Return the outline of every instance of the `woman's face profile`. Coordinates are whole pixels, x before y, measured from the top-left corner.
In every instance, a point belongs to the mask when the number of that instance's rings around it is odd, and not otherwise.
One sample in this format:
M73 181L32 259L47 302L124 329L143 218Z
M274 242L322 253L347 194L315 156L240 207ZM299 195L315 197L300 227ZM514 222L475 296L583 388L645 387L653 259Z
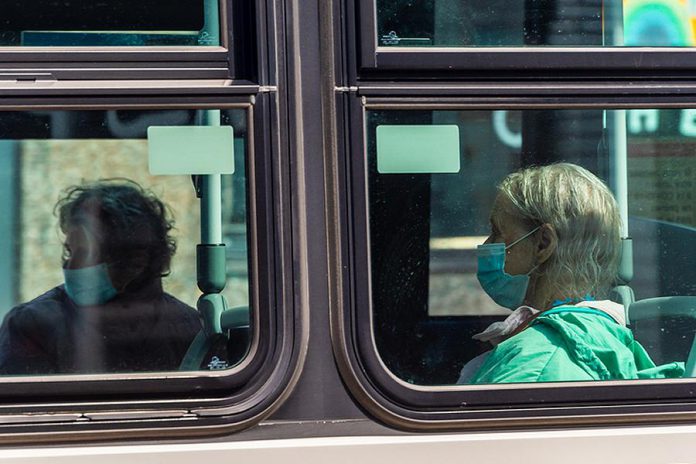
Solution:
M97 265L102 263L103 259L101 251L101 244L94 231L88 227L83 225L72 225L65 232L66 235L64 245L65 252L64 265L64 269L79 269Z
M505 197L498 194L494 202L490 217L491 227L491 232L485 243L504 243L508 246L531 231L528 227L514 212L511 202ZM533 234L506 250L505 263L505 272L512 275L527 274L535 267L534 253L536 240Z
M66 269L78 269L95 266L101 264L107 264L107 270L110 279L114 287L120 291L134 278L118 271L107 258L104 252L104 238L103 233L104 229L98 219L87 216L88 220L81 224L71 225L65 230L64 253L64 258L63 267Z

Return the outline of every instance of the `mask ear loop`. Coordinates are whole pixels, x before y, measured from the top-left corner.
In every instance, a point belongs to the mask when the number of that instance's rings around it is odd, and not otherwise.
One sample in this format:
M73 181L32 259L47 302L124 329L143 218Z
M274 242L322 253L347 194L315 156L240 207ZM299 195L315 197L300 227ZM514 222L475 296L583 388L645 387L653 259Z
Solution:
M509 245L505 247L506 251L513 246L527 238L539 230L539 229L543 226L539 225L538 226L526 234L519 238ZM540 265L541 264L537 264L525 275L530 276Z
M519 238L509 245L508 244L505 248L506 251L512 247L513 246L527 238L533 234L541 228L541 224L526 234Z

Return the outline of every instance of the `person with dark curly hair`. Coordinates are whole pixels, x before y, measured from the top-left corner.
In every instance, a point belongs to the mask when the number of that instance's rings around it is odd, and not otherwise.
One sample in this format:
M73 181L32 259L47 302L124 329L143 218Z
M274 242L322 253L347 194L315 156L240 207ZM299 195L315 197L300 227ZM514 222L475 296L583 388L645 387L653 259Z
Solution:
M113 179L69 188L56 205L60 228L65 236L63 260L64 284L12 309L5 318L0 329L0 374L19 375L73 373L144 372L176 370L201 326L196 310L163 291L162 278L168 275L171 260L176 250L176 243L170 234L173 222L164 203L134 182L123 179Z

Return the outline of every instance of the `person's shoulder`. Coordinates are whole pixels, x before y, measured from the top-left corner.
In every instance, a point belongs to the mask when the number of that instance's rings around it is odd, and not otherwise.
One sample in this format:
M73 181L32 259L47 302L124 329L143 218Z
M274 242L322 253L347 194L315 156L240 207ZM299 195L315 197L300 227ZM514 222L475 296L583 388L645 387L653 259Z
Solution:
M586 312L574 310L551 314L538 318L537 327L542 327L549 332L555 332L562 342L559 346L564 346L564 351L568 358L574 364L581 367L595 379L607 380L612 379L636 378L636 365L639 361L635 347L636 343L630 330L623 326L607 315L597 312ZM605 355L612 352L611 356Z
M564 340L554 328L540 324L536 324L499 344L491 353L489 358L477 374L475 383L518 383L575 380L588 380L592 378L585 371L572 360Z
M168 293L164 292L162 295L162 300L167 309L173 311L180 312L185 314L192 313L197 313L197 310L186 303L180 300L172 295Z
M67 300L67 296L62 286L58 286L49 290L43 294L27 302L17 305L8 312L5 321L15 325L32 325L36 324L47 325L52 325L64 316L65 311L69 309L70 305Z
M515 353L516 354L528 354L533 357L538 358L541 356L553 354L560 341L555 332L542 325L532 325L521 332L513 336L502 342L496 347L495 351Z
M166 293L162 293L162 303L161 310L165 318L179 322L181 321L185 321L194 325L199 326L200 324L198 311L194 308L170 294Z
M623 345L630 345L633 341L632 332L626 327L622 325L607 315L597 311L593 312L580 312L574 311L561 312L547 315L543 314L539 316L535 322L535 327L545 327L558 333L563 338L573 338L582 337L588 343L600 345L617 343Z
M476 374L474 383L530 382L537 381L542 372L559 350L559 345L555 335L552 331L548 331L545 327L531 326L502 342L493 349L483 365Z

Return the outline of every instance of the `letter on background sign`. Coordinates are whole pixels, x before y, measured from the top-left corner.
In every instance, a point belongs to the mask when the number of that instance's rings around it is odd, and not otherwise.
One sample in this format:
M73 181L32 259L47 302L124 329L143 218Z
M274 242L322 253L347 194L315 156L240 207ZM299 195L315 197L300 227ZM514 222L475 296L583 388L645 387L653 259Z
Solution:
M640 109L636 110L628 110L628 128L630 133L635 134L643 132L657 132L659 125L659 111L655 109Z
M522 147L522 134L513 132L507 124L507 117L508 111L504 110L493 111L493 126L496 134L502 143L509 147L518 149Z
M696 137L696 109L686 109L681 111L680 125L679 130L682 135L689 137Z

